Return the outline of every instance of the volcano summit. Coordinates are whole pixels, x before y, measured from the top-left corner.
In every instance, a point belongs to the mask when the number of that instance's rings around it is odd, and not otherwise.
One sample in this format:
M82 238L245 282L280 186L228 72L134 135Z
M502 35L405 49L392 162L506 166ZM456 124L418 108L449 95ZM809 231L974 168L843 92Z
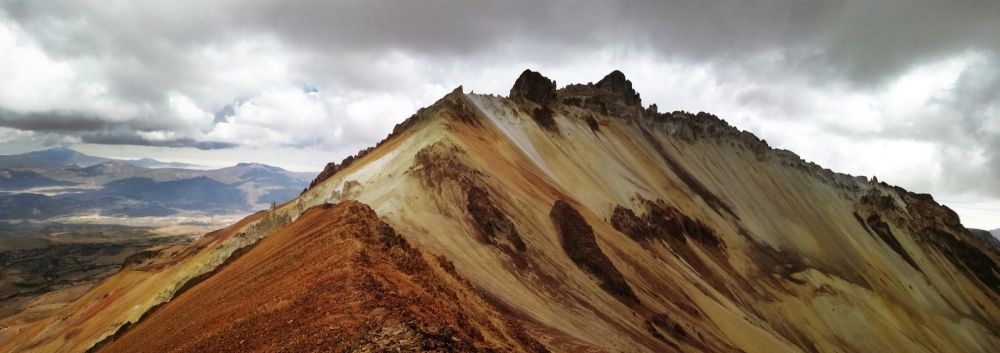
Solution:
M540 73L525 70L506 97L467 94L460 87L401 123L384 141L338 163L330 163L299 197L186 245L169 248L124 269L51 317L5 322L0 333L0 351L97 351L101 352L242 351L773 352L1000 352L1000 252L962 226L956 214L930 197L867 178L835 173L776 148L708 113L659 112L655 105L645 107L624 73L615 71L595 83L558 86Z

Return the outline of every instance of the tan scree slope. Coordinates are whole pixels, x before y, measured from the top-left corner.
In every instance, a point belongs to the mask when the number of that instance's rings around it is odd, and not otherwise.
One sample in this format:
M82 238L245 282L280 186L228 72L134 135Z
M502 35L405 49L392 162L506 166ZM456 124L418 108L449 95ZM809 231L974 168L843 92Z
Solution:
M228 270L209 273L237 249L286 226L312 207L351 199L365 203L407 241L448 260L490 306L517 320L529 335L553 352L661 352L665 351L760 352L1000 352L1000 255L963 229L954 213L925 196L872 180L835 173L803 161L790 152L775 149L709 114L659 113L654 106L644 108L624 75L616 71L595 84L562 87L536 73L525 71L507 97L466 94L460 88L405 121L381 144L324 170L311 188L297 199L230 229L231 237L201 245L149 274L124 271L74 304L76 308L42 324L2 331L3 347L15 351L79 350L98 343L160 302L183 312L182 303L195 300L199 288ZM118 347L156 323L158 310L103 348ZM186 291L178 290L198 275L208 279ZM232 285L213 288L238 292L238 278L224 277ZM133 298L128 301L101 299L106 293ZM291 331L271 338L276 342L295 333Z
M450 271L450 263L413 247L378 218L370 208L355 201L346 201L336 206L328 204L309 209L293 223L262 240L212 276L159 308L119 338L102 347L101 352L160 352L181 351L204 352L282 351L364 351L428 349L472 351L542 352L544 348L528 336L517 322L496 312Z

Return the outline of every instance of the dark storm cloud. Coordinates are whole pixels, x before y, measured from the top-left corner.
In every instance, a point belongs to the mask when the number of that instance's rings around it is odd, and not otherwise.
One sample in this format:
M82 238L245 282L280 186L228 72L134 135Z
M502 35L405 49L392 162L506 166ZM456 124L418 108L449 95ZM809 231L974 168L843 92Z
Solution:
M133 131L127 130L107 130L103 131L93 131L84 133L80 135L81 141L85 143L115 145L131 145L165 147L190 147L204 150L227 149L237 147L236 144L214 141L198 141L187 138L164 140L151 140L143 137Z
M896 74L915 64L963 50L998 50L1000 3L989 0L965 0L945 2L932 0L842 1L765 0L746 1L681 0L677 1L506 1L474 4L452 1L296 1L288 2L260 1L242 2L227 20L236 27L280 34L286 42L299 43L309 48L372 50L400 49L423 54L450 57L482 53L493 54L507 47L534 46L546 55L543 44L559 50L618 45L646 47L667 56L676 56L696 60L739 60L746 55L764 51L777 51L799 69L840 74L860 82L871 82ZM518 56L532 56L532 52L516 52Z
M109 125L109 121L100 117L95 116L80 112L66 111L52 111L38 112L18 113L0 108L0 126L22 130L33 131L58 132L73 132L106 129Z
M488 54L504 54L543 61L550 50L585 49L615 45L645 47L666 55L701 61L737 61L756 53L774 51L798 70L835 74L860 82L878 81L919 63L965 50L998 51L1000 2L989 0L936 1L932 0L806 0L770 0L748 1L706 0L648 1L504 1L477 3L454 1L256 1L222 1L209 3L123 4L111 7L103 2L83 4L71 1L15 1L6 3L6 13L37 35L51 52L65 55L103 57L122 65L113 70L125 80L146 78L170 82L193 80L186 53L197 46L256 34L275 35L291 47L335 59L334 53L404 51L414 54L450 58ZM534 48L542 55L517 49Z
M120 145L132 145L170 147L191 147L204 150L234 148L237 144L214 141L198 141L188 138L180 138L160 140L154 140L143 137L138 131L154 131L158 128L163 128L162 124L150 123L143 121L114 122L110 120L80 112L62 111L33 112L22 114L0 110L0 127L11 128L39 133L47 139L46 144L57 143L58 139L52 139L56 135L79 138L82 142L99 144Z

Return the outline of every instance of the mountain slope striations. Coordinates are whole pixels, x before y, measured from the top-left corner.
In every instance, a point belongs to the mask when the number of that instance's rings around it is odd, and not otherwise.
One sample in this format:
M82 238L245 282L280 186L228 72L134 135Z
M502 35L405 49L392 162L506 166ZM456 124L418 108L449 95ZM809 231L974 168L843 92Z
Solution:
M643 108L629 82L617 71L595 84L569 86L552 94L517 87L553 87L541 75L523 74L510 98L453 93L412 119L412 137L393 139L345 167L299 199L307 204L344 195L370 204L403 234L422 234L430 230L450 237L415 237L416 241L454 261L459 272L507 305L569 340L597 349L663 350L665 346L696 350L915 351L989 351L997 347L998 316L996 254L973 242L952 212L923 196L881 183L830 172L777 149L709 114L657 113L655 107ZM639 306L608 290L599 274L575 263L561 243L550 212L560 199L568 202L592 228L600 248L635 293ZM475 189L486 190L496 207L510 219L526 245L526 251L511 251L476 237L475 214L461 208ZM652 235L643 239L611 224L615 208L630 211ZM974 264L960 261L963 251L982 254Z
M442 258L436 258L412 246L378 218L370 208L357 202L349 201L336 205L322 205L306 210L298 220L254 245L211 277L192 287L181 296L157 309L134 328L101 349L108 352L222 351L381 351L387 349L455 351L484 351L491 350L537 352L545 349L526 335L520 325L492 309L463 282L449 272L450 264Z
M267 288L254 271L307 271L314 253L302 248L316 239L339 239L344 248L317 250L333 259L326 268L345 269L339 250L352 253L359 243L339 236L333 220L345 216L322 205L353 199L368 205L377 217L415 248L436 273L450 267L475 290L468 306L457 300L465 314L486 313L470 325L479 329L503 316L517 322L531 339L556 352L840 352L990 352L1000 350L1000 255L962 226L956 214L929 197L873 180L834 173L778 149L708 113L659 113L655 106L645 107L623 74L615 71L598 82L555 89L555 82L528 70L516 81L509 97L467 94L459 88L400 124L385 141L339 163L330 163L305 192L291 201L198 242L154 272L125 271L107 284L143 277L143 289L115 287L128 301L107 300L96 306L87 295L74 306L91 308L86 314L68 309L62 319L27 328L1 348L30 351L35 347L89 347L103 340L107 350L143 350L137 342L168 345L173 338L151 332L205 332L193 341L208 343L205 337L239 336L264 321L275 325L252 345L269 352L325 323L335 322L343 338L371 337L354 329L363 322L374 322L374 332L383 332L405 318L423 320L406 305L387 317L358 316L355 323L320 315L330 304L306 300L301 307L261 306L257 313L241 307L241 288ZM463 342L483 342L523 349L527 345L509 343L517 334L502 329L499 334ZM305 309L317 309L287 327L263 318ZM290 300L317 283L278 276L285 285ZM372 301L348 286L315 294ZM418 288L402 275L389 288ZM415 293L433 309L440 298L423 296ZM279 247L302 255L277 258ZM430 260L430 254L449 260L449 267ZM87 327L87 332L66 336L76 327ZM369 271L364 265L341 275ZM233 254L242 254L215 272Z

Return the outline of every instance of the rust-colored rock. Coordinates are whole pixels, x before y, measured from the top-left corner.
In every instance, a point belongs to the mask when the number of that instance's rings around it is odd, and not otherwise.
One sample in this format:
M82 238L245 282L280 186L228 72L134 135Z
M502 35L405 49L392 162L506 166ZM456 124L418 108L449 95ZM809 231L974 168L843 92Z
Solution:
M611 225L617 230L623 233L633 239L639 241L654 239L657 235L644 219L642 219L632 210L619 205L613 210L611 220Z
M295 222L264 239L216 273L154 311L115 340L105 343L101 352L226 352L271 351L295 352L314 351L434 351L442 352L489 351L546 352L544 347L524 334L522 327L489 305L439 260L412 246L365 205L352 200L335 206L319 206L309 209Z

